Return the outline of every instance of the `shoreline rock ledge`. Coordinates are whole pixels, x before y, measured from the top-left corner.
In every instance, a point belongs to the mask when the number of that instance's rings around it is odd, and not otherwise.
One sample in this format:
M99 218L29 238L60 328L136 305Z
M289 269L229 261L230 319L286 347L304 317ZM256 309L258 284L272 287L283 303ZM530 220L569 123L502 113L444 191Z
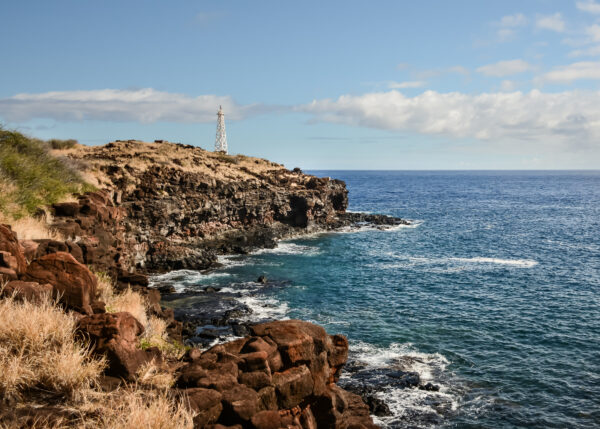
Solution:
M340 335L329 336L322 327L299 320L285 320L255 325L251 330L251 336L215 346L202 353L195 349L187 354L177 384L187 395L192 406L198 414L195 420L196 427L219 428L226 426L262 429L281 428L376 428L371 419L368 407L359 396L341 389L335 384L347 359L348 345L346 338Z

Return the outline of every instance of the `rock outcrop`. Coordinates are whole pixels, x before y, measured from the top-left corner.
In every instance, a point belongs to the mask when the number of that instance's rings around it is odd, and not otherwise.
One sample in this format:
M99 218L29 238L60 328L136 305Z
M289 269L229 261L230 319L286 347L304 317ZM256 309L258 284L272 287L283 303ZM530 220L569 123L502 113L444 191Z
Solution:
M297 320L289 320L266 323L254 326L250 337L215 346L203 353L193 352L188 354L188 363L181 370L177 384L188 396L193 407L198 413L195 422L198 427L209 427L214 424L262 429L273 428L376 428L369 415L369 410L360 397L337 387L335 383L346 360L348 351L348 343L344 336L330 336L320 326Z
M116 265L124 272L136 270L163 271L174 269L203 269L214 265L218 253L244 253L254 248L275 246L277 238L312 230L325 229L338 225L338 216L347 208L347 191L342 181L320 178L288 170L282 166L262 159L213 153L194 147L163 142L153 143L129 141L112 143L98 147L86 147L74 152L70 156L89 165L109 191L88 194L75 203L55 204L52 208L54 227L72 239L78 238L85 261L101 268ZM112 246L112 252L103 251Z

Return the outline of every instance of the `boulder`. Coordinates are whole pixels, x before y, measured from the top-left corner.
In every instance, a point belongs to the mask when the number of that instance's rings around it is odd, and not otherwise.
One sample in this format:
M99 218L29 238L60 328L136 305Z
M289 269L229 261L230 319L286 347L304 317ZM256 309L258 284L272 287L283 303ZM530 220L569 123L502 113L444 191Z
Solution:
M191 388L183 391L185 398L185 402L194 413L195 411L194 424L195 427L203 427L209 424L216 423L222 411L223 407L221 401L222 395L218 392L214 390L201 388Z
M220 417L220 422L226 424L247 423L257 412L261 411L261 406L259 397L256 391L243 385L239 385L222 393L223 412Z
M91 305L95 298L97 283L97 279L86 266L78 262L71 254L64 252L58 252L46 255L36 259L29 265L23 279L29 281L33 281L43 284L49 283L53 286L55 295L59 297L60 301L70 307L89 315L93 313Z
M140 349L138 337L144 330L143 326L129 313L125 312L111 313L95 314L84 317L78 321L78 332L85 339L89 339L95 353L105 355L109 364L105 371L107 375L133 380L140 366L153 358L152 353L147 353Z
M46 297L51 295L53 291L52 285L48 284L40 284L36 282L30 282L18 281L14 280L7 283L2 291L2 296L13 296L18 300L25 300L35 302L40 302Z
M4 270L0 271L0 281L4 275L8 276L5 278L12 280L13 275L8 271L11 271L18 276L25 272L27 264L22 246L20 245L16 235L11 229L9 225L0 225L0 252L3 252L0 263L0 268L4 268Z
M285 409L294 407L300 404L306 398L313 394L314 384L311 373L304 364L298 367L294 367L282 372L275 373L273 376L273 382L276 389L278 402L280 407Z
M45 255L58 252L65 252L69 253L79 262L83 264L84 262L83 254L82 250L78 244L72 241L66 241L66 242L54 240L46 239L36 240L34 241L38 243L35 253L34 258L39 258Z

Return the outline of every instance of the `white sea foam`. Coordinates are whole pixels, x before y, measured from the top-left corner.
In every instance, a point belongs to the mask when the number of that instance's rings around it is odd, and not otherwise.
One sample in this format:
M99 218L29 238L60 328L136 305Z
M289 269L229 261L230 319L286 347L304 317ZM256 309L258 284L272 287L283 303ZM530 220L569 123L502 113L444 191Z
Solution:
M304 244L299 244L291 242L284 241L280 241L276 247L271 249L259 249L252 253L252 254L256 255L270 253L268 254L291 255L296 255L315 256L321 253L318 247L308 245Z
M392 343L388 348L379 347L363 342L350 342L350 355L351 359L366 365L368 369L377 369L386 368L391 366L402 371L419 373L422 385L430 382L440 387L439 391L427 391L414 388L403 388L395 387L391 383L376 395L387 404L393 416L381 417L373 416L375 422L383 427L394 427L399 420L409 419L414 427L418 427L418 419L415 419L415 415L432 415L439 416L444 413L456 410L459 404L459 399L446 383L447 375L446 371L449 361L439 353L428 354L417 351L409 344Z
M378 255L393 260L369 265L373 267L383 269L421 269L430 272L438 272L443 273L485 269L492 269L495 267L509 267L521 269L531 268L539 264L537 261L530 259L508 259L488 257L474 257L470 258L458 257L442 257L438 258L420 257L394 253L395 252L387 252Z
M246 321L258 322L263 320L272 319L282 320L287 319L286 315L289 309L287 303L283 303L273 298L267 298L259 296L249 295L243 295L236 299L252 309L252 313L245 317Z
M199 271L189 270L176 270L161 275L153 276L149 279L149 283L150 287L154 287L164 283L167 283L172 285L178 293L183 291L187 288L192 288L199 285L205 284L216 278L227 277L231 276L231 273L223 272L214 271L216 272L203 273Z

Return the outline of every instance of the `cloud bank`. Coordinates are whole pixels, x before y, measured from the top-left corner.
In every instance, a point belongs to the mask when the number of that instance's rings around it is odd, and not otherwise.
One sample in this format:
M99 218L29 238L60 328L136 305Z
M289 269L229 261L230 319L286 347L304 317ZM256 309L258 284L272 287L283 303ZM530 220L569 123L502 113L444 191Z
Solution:
M0 99L0 116L10 121L21 122L35 118L46 118L61 121L99 120L112 121L127 121L145 123L159 122L192 123L214 122L219 105L222 105L229 119L237 120L270 110L266 106L257 104L247 105L239 105L230 96L204 95L193 97L187 95L160 91L150 88L144 89L126 90L112 89L52 92L33 94L22 93L8 98Z
M600 92L586 92L572 91L548 94L534 89L530 92L488 93L473 95L455 92L447 93L428 91L410 98L397 91L374 93L357 96L344 95L336 99L316 100L298 109L313 116L315 121L338 123L382 129L441 135L459 138L473 138L483 140L549 141L572 142L581 145L597 144L600 137Z

